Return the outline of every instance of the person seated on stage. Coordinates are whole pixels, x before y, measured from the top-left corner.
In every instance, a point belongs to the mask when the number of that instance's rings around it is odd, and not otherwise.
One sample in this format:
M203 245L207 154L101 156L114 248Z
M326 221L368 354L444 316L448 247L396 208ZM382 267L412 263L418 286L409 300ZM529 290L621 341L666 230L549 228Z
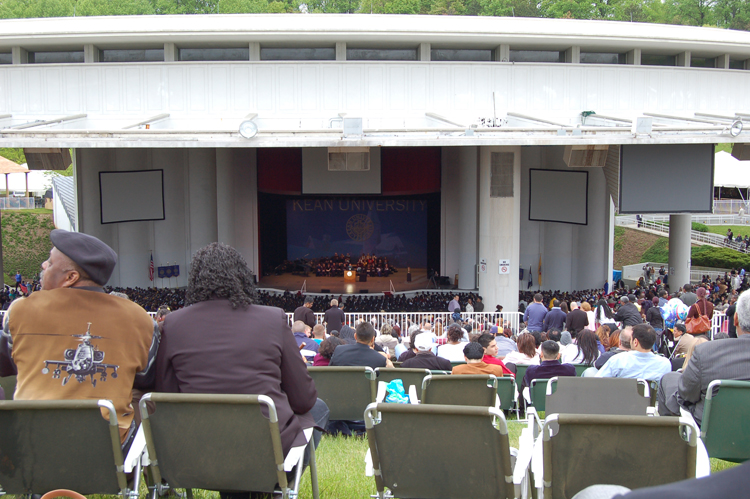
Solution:
M436 356L431 350L434 346L432 334L423 332L417 335L416 334L414 346L416 350L416 355L402 363L401 368L421 368L433 370L439 370L452 371L452 365L450 361L444 358Z
M464 345L463 354L466 364L461 364L453 367L452 374L457 375L474 375L491 374L500 377L504 376L504 372L501 366L492 364L488 364L483 361L484 349L479 343L461 343Z
M541 348L541 363L538 365L532 365L528 367L522 382L522 387L530 386L531 382L535 379L549 379L553 377L566 376L576 377L576 371L574 366L570 364L561 364L559 360L560 358L560 346L556 341L548 340L542 343Z

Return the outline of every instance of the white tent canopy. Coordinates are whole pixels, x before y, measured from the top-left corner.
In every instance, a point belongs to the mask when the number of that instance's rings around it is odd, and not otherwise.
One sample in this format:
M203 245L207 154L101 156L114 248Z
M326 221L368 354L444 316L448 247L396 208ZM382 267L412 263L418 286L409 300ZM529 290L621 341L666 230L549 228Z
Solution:
M730 153L724 151L720 151L715 155L714 184L715 187L725 187L746 188L750 187L750 161L741 161L733 157Z
M28 187L30 194L41 196L51 187L51 181L44 171L36 170L32 170L28 172ZM17 192L24 193L26 189L25 173L11 173L8 177L8 183L11 192ZM3 196L6 188L5 183L5 175L0 175L0 190Z

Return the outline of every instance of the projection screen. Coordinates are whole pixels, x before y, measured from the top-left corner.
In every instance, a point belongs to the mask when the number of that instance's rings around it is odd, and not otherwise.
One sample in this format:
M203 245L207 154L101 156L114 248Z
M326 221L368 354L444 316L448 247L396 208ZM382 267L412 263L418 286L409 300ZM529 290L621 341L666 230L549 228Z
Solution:
M588 201L588 171L574 171L529 169L529 220L587 225Z
M102 224L137 221L160 220L165 220L163 181L163 170L143 170L136 171L99 172L101 219Z
M620 151L620 179L619 214L666 213L712 213L713 203L714 144L681 144L679 145L622 145Z

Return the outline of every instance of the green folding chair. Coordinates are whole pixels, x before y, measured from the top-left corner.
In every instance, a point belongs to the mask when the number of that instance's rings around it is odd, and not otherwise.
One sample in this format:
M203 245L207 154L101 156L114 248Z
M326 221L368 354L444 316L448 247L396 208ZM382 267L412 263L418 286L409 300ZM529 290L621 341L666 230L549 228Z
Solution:
M10 376L0 377L0 387L2 387L5 395L5 400L13 400L15 390L16 386L17 376Z
M580 377L584 371L593 366L586 364L572 364L574 367L576 372L576 376Z
M744 416L750 407L750 382L746 381L726 380L715 380L708 385L705 401L701 429L701 436L710 457L735 462L743 462L750 459L750 429Z
M33 494L44 494L55 489L67 489L83 494L121 494L123 498L137 499L141 476L140 461L136 467L132 487L128 484L123 467L124 463L116 409L110 400L45 400L39 401L15 400L11 401L0 401L0 485L4 493L18 496ZM102 409L108 414L109 422L102 417Z
M376 401L377 388L376 379L376 372L372 368L364 366L350 367L308 367L308 372L315 383L318 395L328 406L330 413L329 420L333 421L338 420L361 421L366 407Z
M408 392L410 386L414 386L418 389L421 389L422 383L425 376L431 374L430 370L426 369L394 368L377 368L375 370L377 377L377 381L387 383L395 379L401 379L403 383L405 392Z
M649 411L649 390L647 381L627 378L565 377L552 377L547 383L545 401L546 414L585 414L645 416Z
M517 391L516 380L511 375L496 378L497 384L497 396L499 397L501 410L512 410L517 399Z
M374 476L379 499L387 497L386 489L395 497L406 499L434 499L457 498L491 499L520 497L525 474L514 477L511 460L516 451L510 449L506 422L502 412L490 407L473 407L449 405L372 404L366 409L365 420ZM526 469L529 464L523 463L517 466ZM458 463L473 463L467 468Z
M422 386L421 403L427 404L458 405L492 407L497 406L497 378L493 375L466 375L434 376L430 374L424 378Z
M543 470L534 470L537 487L543 487L544 499L569 499L581 490L591 485L606 483L635 489L665 484L696 477L697 436L699 431L692 423L673 417L549 414L542 429Z
M165 493L168 488L200 489L226 491L249 491L269 493L281 493L284 499L297 496L302 472L303 453L296 463L295 484L289 484L284 467L285 457L283 452L276 409L272 399L264 395L188 394L148 393L141 399L140 408L151 473L155 484L151 489L153 499ZM310 466L313 497L318 499L317 475L314 446L310 444ZM146 405L148 401L154 402L155 410L150 415ZM169 485L163 486L162 479Z

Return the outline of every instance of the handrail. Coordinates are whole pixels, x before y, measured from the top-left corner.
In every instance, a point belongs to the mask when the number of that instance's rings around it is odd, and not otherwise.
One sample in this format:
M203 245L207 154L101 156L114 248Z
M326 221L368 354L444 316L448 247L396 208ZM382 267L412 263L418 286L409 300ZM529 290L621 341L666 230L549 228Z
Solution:
M620 226L630 226L634 225L638 228L644 228L662 233L669 234L669 226L663 223L669 221L669 217L642 217L639 223L635 216L616 216L615 225ZM718 234L702 232L691 230L690 233L691 237L691 241L709 244L734 250L740 252L740 243L731 242L727 242L726 236Z

